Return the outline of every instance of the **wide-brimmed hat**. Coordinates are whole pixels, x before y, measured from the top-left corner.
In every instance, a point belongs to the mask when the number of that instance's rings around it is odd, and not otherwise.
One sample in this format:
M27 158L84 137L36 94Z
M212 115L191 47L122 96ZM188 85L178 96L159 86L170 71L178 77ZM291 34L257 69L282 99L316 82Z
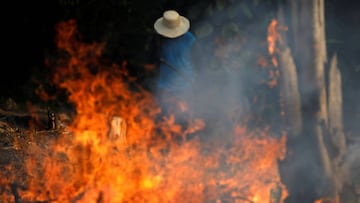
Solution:
M168 10L163 13L163 16L156 20L155 25L154 23L154 28L157 33L163 36L170 38L174 38L178 37L182 35L188 31L190 27L190 23L188 19L180 15L177 11L173 10Z

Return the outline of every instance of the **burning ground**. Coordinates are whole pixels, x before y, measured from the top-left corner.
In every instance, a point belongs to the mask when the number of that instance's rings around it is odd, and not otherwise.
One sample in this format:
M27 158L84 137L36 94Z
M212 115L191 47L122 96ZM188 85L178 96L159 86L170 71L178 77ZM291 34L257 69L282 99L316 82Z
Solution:
M179 101L179 105L183 105L183 111L189 113L189 119L181 123L177 121L176 115L161 116L161 110L151 93L136 83L136 79L127 72L126 61L120 65L101 63L101 55L104 45L97 43L83 43L74 20L58 24L57 29L58 34L56 39L59 53L56 63L49 65L53 68L52 81L57 87L66 90L69 101L75 110L69 113L69 122L55 129L42 131L23 129L15 129L8 125L7 131L1 132L5 143L2 148L1 197L2 202L283 202L287 194L286 188L281 182L277 163L285 157L286 133L275 134L268 128L251 128L241 119L229 115L216 124L207 122L206 118L198 117L187 109L186 103ZM113 134L112 122L113 118L120 118L125 122L118 134ZM37 91L45 99L52 98L46 92ZM120 135L126 126L126 137Z

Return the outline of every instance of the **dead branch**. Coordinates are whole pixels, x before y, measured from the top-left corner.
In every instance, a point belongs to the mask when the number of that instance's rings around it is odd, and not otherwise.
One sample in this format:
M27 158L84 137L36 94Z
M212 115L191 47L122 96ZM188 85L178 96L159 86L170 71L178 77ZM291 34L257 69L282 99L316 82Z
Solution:
M47 117L47 110L41 109L40 109L37 111L31 113L27 112L20 112L8 111L0 108L0 116L6 116L23 117L32 117L36 115L39 116L43 117Z

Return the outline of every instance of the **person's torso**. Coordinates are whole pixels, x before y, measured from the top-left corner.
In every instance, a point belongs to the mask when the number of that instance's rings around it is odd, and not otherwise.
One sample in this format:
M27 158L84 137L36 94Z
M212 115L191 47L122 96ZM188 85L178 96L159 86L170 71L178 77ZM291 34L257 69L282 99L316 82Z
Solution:
M192 47L195 41L195 36L190 32L188 32L183 35L177 38L173 39L168 39L164 40L161 47L160 56L160 72L158 84L158 88L165 89L168 91L180 91L190 87L191 83L194 78L194 72L192 63L191 58L191 53Z

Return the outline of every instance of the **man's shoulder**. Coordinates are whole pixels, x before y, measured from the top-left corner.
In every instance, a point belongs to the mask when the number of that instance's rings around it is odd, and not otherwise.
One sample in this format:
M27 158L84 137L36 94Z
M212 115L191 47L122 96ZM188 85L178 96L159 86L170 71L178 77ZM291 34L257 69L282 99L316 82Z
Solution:
M196 41L196 37L195 36L191 31L187 31L183 36L186 40L192 41Z
M163 45L166 47L184 47L184 45L187 46L192 46L196 40L195 36L190 32L189 32L184 33L184 34L177 38L172 38L167 40Z

